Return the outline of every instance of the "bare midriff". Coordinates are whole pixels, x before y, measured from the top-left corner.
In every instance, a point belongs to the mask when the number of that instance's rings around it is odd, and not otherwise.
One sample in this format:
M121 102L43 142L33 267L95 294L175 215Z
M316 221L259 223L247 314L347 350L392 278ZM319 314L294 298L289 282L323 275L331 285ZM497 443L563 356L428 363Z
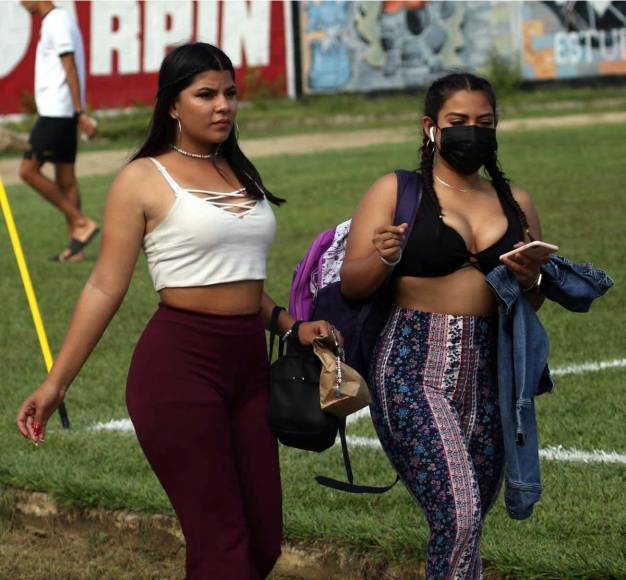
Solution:
M458 315L468 315L489 316L495 313L497 308L497 302L495 296L488 286L482 273L473 267L466 267L446 276L429 278L423 277L398 277L395 282L395 303L402 307L420 311Z
M248 280L236 282L217 284L209 286L178 288L165 288L159 291L161 301L170 306L186 310L219 315L241 315L258 313L261 307L261 300L263 292L263 280Z

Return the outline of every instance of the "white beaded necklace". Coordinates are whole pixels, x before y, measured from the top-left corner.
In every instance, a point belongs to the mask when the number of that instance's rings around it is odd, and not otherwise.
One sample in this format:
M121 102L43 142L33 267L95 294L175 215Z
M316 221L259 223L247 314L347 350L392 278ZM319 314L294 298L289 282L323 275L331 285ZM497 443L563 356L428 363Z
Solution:
M169 147L178 153L185 156L198 159L208 159L216 157L219 155L217 152L213 153L205 153L207 154L199 153L195 153L184 150L173 144Z

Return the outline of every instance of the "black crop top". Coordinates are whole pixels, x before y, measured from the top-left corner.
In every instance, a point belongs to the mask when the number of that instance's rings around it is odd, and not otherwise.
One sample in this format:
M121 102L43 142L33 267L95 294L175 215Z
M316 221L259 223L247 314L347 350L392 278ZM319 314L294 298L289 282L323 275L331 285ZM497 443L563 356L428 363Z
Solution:
M511 203L499 196L500 202L508 221L508 226L503 236L492 245L475 254L469 251L463 237L454 229L443 222L432 205L426 200L422 200L415 219L415 224L410 234L403 252L402 259L393 271L393 276L432 277L446 276L470 264L485 274L503 263L498 259L500 255L512 249L514 244L524 240L524 232L518 215Z

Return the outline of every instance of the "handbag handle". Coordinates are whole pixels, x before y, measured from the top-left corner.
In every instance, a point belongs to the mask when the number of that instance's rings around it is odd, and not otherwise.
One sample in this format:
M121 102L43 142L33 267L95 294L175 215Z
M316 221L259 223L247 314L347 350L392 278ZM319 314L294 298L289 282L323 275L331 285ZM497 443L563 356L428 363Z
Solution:
M282 310L285 310L285 308L280 306L275 306L272 311L270 319L269 329L270 333L270 339L269 360L271 361L273 357L275 340L277 336L277 325L280 314ZM278 353L279 357L282 357L284 350L284 341L279 337L279 349Z
M279 336L278 358L284 356L285 346L288 340L292 341L290 344L295 347L304 348L300 345L299 338L299 328L302 321L299 320L294 322L291 328L291 332L288 339L283 339L283 336ZM286 308L279 306L275 306L271 314L269 327L270 335L269 360L271 361L273 357L275 340L278 335L277 328L278 319L282 310Z
M344 417L339 426L339 432L341 443L344 464L346 471L348 482L343 482L336 479L317 475L314 479L321 485L340 491L352 493L358 493L381 494L391 489L400 480L397 474L394 482L385 486L377 486L359 485L354 483L353 473L347 445L346 434L345 432L346 424Z

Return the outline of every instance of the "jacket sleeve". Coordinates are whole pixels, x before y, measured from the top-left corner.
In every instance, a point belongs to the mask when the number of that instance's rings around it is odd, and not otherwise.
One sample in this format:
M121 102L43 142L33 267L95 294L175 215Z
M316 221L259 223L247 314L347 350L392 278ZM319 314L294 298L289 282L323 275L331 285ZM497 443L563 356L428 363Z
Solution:
M543 278L541 288L545 297L559 304L568 310L575 312L587 312L590 308L593 301L604 294L614 283L610 276L604 271L596 268L590 263L577 263L558 255L554 255L546 265L542 266Z

